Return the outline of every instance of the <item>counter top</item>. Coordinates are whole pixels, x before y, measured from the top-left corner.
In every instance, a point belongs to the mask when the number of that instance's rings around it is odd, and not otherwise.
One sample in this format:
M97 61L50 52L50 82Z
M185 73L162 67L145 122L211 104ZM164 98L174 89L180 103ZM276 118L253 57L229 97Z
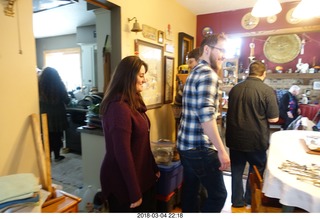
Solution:
M85 126L80 126L82 127L78 127L77 130L78 132L83 133L97 135L104 136L103 131L103 130L99 128L93 129L88 129L83 127Z
M78 107L67 107L66 110L68 112L73 111L86 112L89 110L84 108Z

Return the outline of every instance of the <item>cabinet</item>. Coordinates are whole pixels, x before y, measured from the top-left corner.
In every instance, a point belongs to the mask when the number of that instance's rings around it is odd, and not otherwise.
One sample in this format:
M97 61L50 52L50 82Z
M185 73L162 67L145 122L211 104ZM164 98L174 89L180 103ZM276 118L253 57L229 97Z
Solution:
M66 138L66 147L68 148L73 152L80 154L82 153L81 148L81 139L80 134L81 133L77 132L77 128L86 124L85 119L86 121L86 116L87 110L85 109L67 108L67 117L69 125L65 132Z

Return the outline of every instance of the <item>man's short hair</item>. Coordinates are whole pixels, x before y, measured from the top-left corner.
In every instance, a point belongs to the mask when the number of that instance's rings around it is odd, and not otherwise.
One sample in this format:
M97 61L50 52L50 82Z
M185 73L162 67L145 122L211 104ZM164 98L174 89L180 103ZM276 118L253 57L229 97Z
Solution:
M200 55L202 55L204 48L205 45L212 47L216 45L217 44L219 40L226 40L227 38L224 33L220 33L222 34L213 34L206 37L202 40L200 47Z
M300 91L300 87L297 85L293 85L289 88L289 92L291 92L291 93L295 91Z
M187 59L193 58L197 61L199 59L200 55L199 47L198 47L194 49L189 52L187 56L189 58Z
M265 64L261 61L256 61L252 62L249 66L249 75L252 76L262 76L266 70Z

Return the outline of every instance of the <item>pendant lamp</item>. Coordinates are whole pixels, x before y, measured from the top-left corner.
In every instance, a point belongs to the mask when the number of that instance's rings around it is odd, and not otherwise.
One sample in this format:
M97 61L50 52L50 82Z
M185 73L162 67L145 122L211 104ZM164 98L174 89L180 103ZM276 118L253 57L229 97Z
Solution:
M257 1L252 10L251 14L255 17L267 17L275 15L281 12L282 8L281 5L278 0L257 0Z
M314 17L320 16L320 0L301 0L301 1L296 7L293 11L292 16L294 18L302 19L306 19Z

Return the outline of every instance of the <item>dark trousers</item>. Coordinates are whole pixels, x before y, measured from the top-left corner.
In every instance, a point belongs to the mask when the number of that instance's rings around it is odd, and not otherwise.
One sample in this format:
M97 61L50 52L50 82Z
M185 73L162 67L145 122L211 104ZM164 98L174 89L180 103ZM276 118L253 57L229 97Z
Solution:
M124 203L119 201L113 194L110 194L108 198L109 210L110 212L114 213L118 213L143 212L156 212L156 191L155 186L154 186L150 188L150 189L143 193L142 200L142 204L139 206L135 208L130 208L131 203L127 202Z
M227 196L227 191L225 187L222 171L219 170L220 164L218 157L217 152L211 149L205 148L192 150L179 151L180 157L183 167L183 181L181 199L182 212L221 212L226 200ZM199 190L201 183L207 192L207 198L203 202L200 209Z
M244 152L230 149L231 171L231 186L232 192L231 199L233 207L241 207L247 204L251 205L251 196L250 183L249 176L252 171L252 165L256 165L259 171L262 176L265 168L267 158L266 151ZM249 170L246 185L246 190L244 194L243 178L244 170L248 161L249 165Z
M60 155L60 151L63 145L62 136L63 138L63 133L62 131L60 132L49 132L49 137L50 151L50 155L53 151L54 155L54 158L57 159Z

